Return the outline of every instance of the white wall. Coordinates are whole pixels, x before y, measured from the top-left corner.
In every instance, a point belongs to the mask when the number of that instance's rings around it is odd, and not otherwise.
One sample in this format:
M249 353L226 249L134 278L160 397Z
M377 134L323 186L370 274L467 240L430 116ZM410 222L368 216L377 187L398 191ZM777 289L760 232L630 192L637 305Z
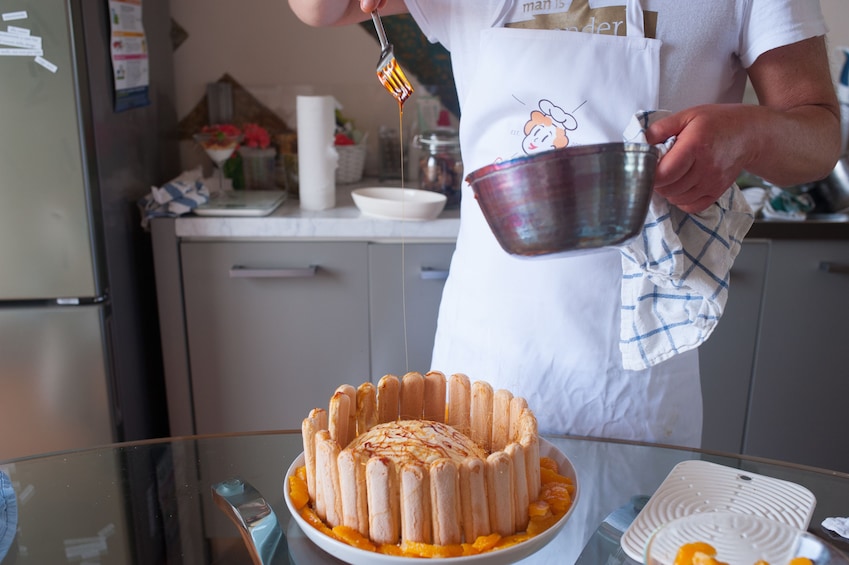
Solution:
M379 51L378 44L358 26L313 29L300 22L291 11L286 0L253 0L238 3L231 0L170 0L173 18L188 31L189 37L177 51L175 62L178 117L184 118L204 95L206 84L227 73L255 93L293 127L295 126L294 101L297 94L332 94L342 103L344 113L355 120L359 128L370 132L370 149L366 169L373 174L377 172L376 144L379 125L398 126L398 110L396 102L380 85L374 73ZM822 9L831 30L828 37L835 76L840 62L834 55L834 47L849 44L849 0L821 0ZM182 149L183 167L188 168L204 161L204 154L186 142ZM408 106L404 115L404 130L410 132L415 110Z

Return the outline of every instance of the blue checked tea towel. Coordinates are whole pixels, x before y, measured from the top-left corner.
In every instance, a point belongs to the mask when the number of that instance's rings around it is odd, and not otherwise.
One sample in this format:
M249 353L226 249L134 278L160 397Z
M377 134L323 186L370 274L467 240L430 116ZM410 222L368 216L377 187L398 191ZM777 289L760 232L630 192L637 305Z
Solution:
M12 545L17 530L18 514L16 496L9 476L0 469L0 562L2 562Z
M150 219L157 217L174 217L186 214L209 200L210 193L203 180L201 167L197 167L178 176L161 187L151 187L151 192L140 199L138 203L142 216L142 228L148 229Z
M735 183L716 202L700 214L687 214L671 204L662 196L654 193L642 232L620 247L622 268L620 349L625 369L636 370L648 368L681 353L698 347L708 339L722 316L728 294L730 269L740 250L743 238L753 223L754 216L741 191ZM671 113L665 111L639 112L624 133L624 141L645 143L645 128L654 121Z

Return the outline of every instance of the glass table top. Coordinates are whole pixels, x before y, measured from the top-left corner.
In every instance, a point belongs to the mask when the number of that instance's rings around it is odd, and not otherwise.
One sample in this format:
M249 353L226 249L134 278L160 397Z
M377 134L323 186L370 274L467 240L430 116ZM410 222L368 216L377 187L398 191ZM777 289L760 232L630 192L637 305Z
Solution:
M0 504L0 561L1 565L58 563L141 564L252 564L251 556L234 523L213 500L212 485L236 478L254 487L272 508L283 534L270 563L341 563L312 544L290 518L283 496L283 478L287 468L302 451L300 431L274 432L190 437L110 445L95 449L58 453L0 463L0 498L6 485L7 505ZM814 494L817 502L809 530L846 551L849 545L831 537L820 525L825 517L849 515L849 475L755 458L627 442L551 436L546 437L575 465L582 492L572 516L554 540L521 563L634 563L618 548L618 539L640 506L656 490L676 464L688 460L702 460L802 484Z

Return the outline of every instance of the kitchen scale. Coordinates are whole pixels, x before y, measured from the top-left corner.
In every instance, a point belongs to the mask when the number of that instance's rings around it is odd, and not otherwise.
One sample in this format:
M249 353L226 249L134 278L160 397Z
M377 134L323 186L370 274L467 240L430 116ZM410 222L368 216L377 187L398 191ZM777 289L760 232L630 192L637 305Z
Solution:
M208 202L198 206L193 210L196 215L205 216L220 216L259 217L269 215L286 200L287 192L278 190L266 191L233 191L229 190L213 193Z

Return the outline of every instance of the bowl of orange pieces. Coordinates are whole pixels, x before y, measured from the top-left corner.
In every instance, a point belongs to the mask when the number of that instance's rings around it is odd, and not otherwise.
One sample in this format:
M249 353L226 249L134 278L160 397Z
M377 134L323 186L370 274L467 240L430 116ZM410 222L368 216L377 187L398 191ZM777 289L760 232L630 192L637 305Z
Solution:
M677 518L659 527L651 536L646 544L644 565L849 565L849 559L836 548L824 540L810 533L764 517L734 512L716 512L710 511Z

